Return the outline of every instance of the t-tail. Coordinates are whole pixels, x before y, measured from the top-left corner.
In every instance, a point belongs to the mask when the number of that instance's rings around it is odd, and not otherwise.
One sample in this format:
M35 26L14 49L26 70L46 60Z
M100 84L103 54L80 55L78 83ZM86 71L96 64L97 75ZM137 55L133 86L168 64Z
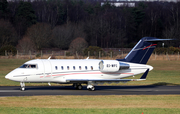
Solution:
M171 39L160 39L153 37L143 37L135 46L128 54L124 59L116 59L119 61L129 62L133 63L146 64L150 57L153 51L157 45L158 42L162 41L173 40Z

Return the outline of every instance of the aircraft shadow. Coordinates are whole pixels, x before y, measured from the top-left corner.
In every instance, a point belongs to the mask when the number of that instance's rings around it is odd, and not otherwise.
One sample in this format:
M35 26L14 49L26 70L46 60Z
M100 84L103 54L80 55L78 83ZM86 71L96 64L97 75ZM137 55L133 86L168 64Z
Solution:
M154 88L158 86L152 85L146 85L144 86L95 86L96 89L94 90L101 90L116 89L120 89L118 90L125 89L136 89L140 88L138 89L149 88ZM76 90L74 87L70 86L26 86L26 90ZM87 87L85 86L84 85L82 90L87 90Z
M172 85L170 86L174 85L172 86L178 86L177 84L162 82L157 82L159 83L155 83L151 85L143 85L127 86L123 86L119 85L115 86L107 85L99 85L95 86L95 90L104 90L113 89L117 89L121 90L122 88L122 90L125 89L143 89L147 88L147 89L151 88L155 88L159 86L165 86ZM59 85L61 86L26 86L26 90L76 90L75 88L69 85L67 86L63 86ZM15 85L13 89L15 90L19 90L20 87L16 86ZM84 85L82 90L87 90L87 86Z

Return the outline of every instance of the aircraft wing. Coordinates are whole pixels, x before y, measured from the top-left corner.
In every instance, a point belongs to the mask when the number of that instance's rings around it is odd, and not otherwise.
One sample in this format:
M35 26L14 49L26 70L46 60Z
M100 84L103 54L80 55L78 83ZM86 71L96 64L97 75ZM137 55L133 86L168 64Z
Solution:
M122 82L135 81L141 81L146 80L147 75L149 71L149 69L147 69L145 73L142 75L140 79L66 79L66 82L86 82L90 81L97 82Z

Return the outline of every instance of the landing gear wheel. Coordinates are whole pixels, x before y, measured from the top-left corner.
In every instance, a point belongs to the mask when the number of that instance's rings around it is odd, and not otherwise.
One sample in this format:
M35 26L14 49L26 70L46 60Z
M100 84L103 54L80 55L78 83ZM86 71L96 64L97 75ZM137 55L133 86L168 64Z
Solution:
M84 87L79 83L74 83L73 86L75 88L78 90L80 90Z
M94 91L95 89L96 88L92 85L88 85L87 88L89 91Z
M94 91L95 89L95 87L93 87L92 86L91 91Z
M76 89L81 90L82 90L83 86L82 88L82 85L78 85L76 88Z
M73 83L72 87L73 86L75 88L77 88L77 83Z
M94 85L95 85L92 81L88 81L87 85L87 89L90 91L94 91L95 89Z
M90 91L94 91L95 89L95 87L92 87L88 89Z
M24 82L20 82L21 88L20 89L21 91L25 91L25 83Z
M25 91L25 87L21 87L21 91Z

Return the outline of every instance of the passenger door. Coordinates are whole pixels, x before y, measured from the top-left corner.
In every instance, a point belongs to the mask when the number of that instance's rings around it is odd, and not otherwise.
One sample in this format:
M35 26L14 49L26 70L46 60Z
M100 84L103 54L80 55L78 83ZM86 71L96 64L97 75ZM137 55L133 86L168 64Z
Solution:
M52 78L52 66L50 61L48 60L43 60L44 70L44 74L43 81L45 81L49 82Z

